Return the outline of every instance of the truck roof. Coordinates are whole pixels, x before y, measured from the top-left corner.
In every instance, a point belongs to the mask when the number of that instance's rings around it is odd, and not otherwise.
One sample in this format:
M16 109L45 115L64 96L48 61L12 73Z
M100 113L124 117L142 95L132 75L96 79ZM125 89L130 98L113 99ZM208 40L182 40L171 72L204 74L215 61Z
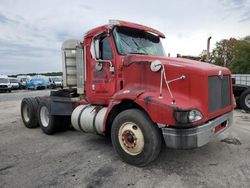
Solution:
M85 37L89 37L93 36L106 29L115 27L116 26L127 27L136 29L145 31L150 32L162 38L165 38L165 35L161 32L153 28L146 26L130 22L119 20L109 20L109 24L100 26L95 28L91 30L86 33Z

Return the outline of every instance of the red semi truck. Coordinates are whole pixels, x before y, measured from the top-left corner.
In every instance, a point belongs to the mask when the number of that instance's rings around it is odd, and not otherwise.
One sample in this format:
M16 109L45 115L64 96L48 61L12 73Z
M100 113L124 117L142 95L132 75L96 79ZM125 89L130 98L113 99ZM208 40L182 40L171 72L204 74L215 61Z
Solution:
M52 134L60 130L65 130L70 126L79 131L111 137L114 148L123 161L138 166L144 166L156 159L161 149L163 139L167 147L179 149L189 149L202 146L232 125L233 110L235 106L232 90L231 75L230 71L226 68L187 59L166 57L160 39L166 38L164 34L150 27L118 20L110 20L108 24L93 29L85 34L83 41L71 40L65 41L62 46L63 72L63 83L64 89L51 92L50 96L30 98L23 98L21 105L21 116L26 127L31 128L40 126L44 133Z

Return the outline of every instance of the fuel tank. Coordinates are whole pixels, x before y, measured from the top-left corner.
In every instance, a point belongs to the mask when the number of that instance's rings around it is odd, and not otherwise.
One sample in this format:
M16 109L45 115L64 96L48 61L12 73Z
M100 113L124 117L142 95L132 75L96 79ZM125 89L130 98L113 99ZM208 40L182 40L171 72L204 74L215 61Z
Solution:
M71 121L72 125L76 130L89 133L103 134L104 133L104 129L103 125L104 119L107 109L107 107L97 106L88 104L86 105L80 105L76 108L74 110L71 117Z

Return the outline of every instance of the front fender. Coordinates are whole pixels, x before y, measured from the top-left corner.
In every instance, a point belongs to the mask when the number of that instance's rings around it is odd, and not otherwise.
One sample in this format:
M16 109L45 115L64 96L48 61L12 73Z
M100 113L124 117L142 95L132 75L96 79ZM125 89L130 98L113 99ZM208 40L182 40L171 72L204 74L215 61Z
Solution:
M139 97L142 93L146 92L146 89L145 88L135 87L127 87L122 90L121 90L115 94L112 98L112 100L118 101L126 99L133 100L134 100Z
M173 117L173 111L174 107L170 105L167 105L171 103L170 99L166 98L166 97L163 99L159 99L159 92L149 92L148 89L138 88L127 88L122 90L115 94L109 104L104 120L104 130L106 130L106 126L108 117L111 111L115 106L120 104L121 102L125 100L129 100L134 102L144 110L149 116L154 123L161 124L167 124L174 125L175 121Z
M141 94L145 92L145 89L141 88L133 88L135 87L128 88L128 87L122 90L121 90L114 95L110 101L106 114L105 114L103 126L105 128L102 130L106 130L107 120L109 115L111 111L114 107L115 106L119 104L124 100L128 100L135 101Z
M135 102L145 110L150 117L154 123L168 125L172 125L176 124L175 120L173 116L173 111L175 108L175 106L171 105L171 101L170 97L159 98L159 92L144 92L144 93L137 98L136 98Z

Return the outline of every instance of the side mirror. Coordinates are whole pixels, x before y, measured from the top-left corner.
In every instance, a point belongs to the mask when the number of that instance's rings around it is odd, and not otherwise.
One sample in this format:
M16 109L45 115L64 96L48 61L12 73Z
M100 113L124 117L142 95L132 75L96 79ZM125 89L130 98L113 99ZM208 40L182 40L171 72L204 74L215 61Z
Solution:
M162 64L160 60L155 60L151 62L150 68L152 72L157 72L162 68Z
M95 57L96 59L100 59L100 54L99 45L99 41L100 43L99 39L95 39L94 41L94 45Z
M98 39L93 38L92 41L90 51L93 58L97 60L100 59L99 43L101 41Z

